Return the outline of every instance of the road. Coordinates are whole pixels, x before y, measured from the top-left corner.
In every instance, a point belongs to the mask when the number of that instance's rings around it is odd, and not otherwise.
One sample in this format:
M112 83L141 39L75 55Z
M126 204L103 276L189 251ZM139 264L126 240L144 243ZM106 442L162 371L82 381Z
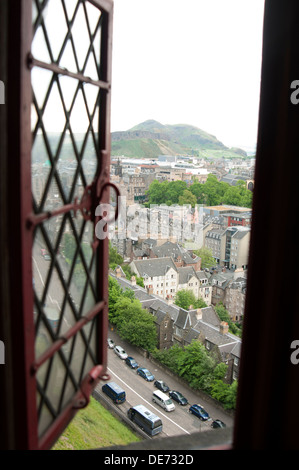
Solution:
M176 409L171 412L167 412L152 401L152 393L156 388L152 382L147 382L137 374L135 370L130 369L110 348L108 352L108 371L112 380L119 384L126 391L127 399L125 403L116 407L125 415L130 407L139 404L143 404L161 418L163 422L163 436L171 436L189 434L198 431L205 432L211 430L211 420L220 419L229 427L233 427L233 418L210 402L199 398L197 394L187 387L180 384L176 378L166 374L163 370L144 357L136 348L122 340L120 340L115 331L109 331L109 336L118 344L124 347L127 353L135 358L140 366L144 366L152 372L157 380L164 380L171 389L180 391L189 401L189 405L183 407L175 402ZM33 252L33 269L36 294L41 299L50 263L41 256L39 244L37 243ZM64 295L64 291L56 271L54 269L45 304L50 307L54 307L60 312ZM188 412L190 404L200 403L209 414L212 419L206 422L202 421ZM38 333L44 340L37 342L37 353L41 354L52 342L46 329L42 326ZM64 313L61 334L70 328L74 321L74 317L69 306ZM78 371L80 368L82 351L79 344L74 350L74 357L78 356ZM76 287L72 284L71 293L75 301L78 293ZM101 384L96 389L101 394ZM68 356L68 344L64 351ZM53 374L53 386L56 379L55 374Z
M110 399L101 392L102 383L97 386L97 392L101 394L112 406L116 408L125 415L130 407L138 404L142 404L161 418L163 422L163 435L166 436L184 435L199 431L204 432L212 430L211 423L213 419L220 419L225 422L228 427L233 427L233 419L232 417L209 402L198 397L198 395L187 387L179 383L176 378L165 373L162 369L155 365L149 360L143 357L135 347L120 339L114 331L110 331L109 335L115 342L123 347L129 355L133 356L137 361L139 365L147 368L152 372L156 379L165 381L168 386L173 390L178 390L188 399L189 405L182 406L174 402L176 409L171 412L167 412L158 405L152 402L152 393L157 389L152 382L148 382L141 377L133 370L127 366L123 360L118 357L111 348L108 352L108 371L111 377L111 381L114 381L122 387L126 392L126 402L120 405L114 405ZM196 403L200 403L209 414L211 419L205 423L201 420L188 412L190 405Z

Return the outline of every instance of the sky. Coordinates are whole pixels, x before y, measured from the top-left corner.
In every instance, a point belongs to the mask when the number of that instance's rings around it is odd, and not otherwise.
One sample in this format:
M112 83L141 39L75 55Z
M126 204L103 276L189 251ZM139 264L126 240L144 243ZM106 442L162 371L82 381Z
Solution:
M114 9L111 111L111 131L124 131L146 120L153 119L163 124L188 124L199 128L215 136L226 145L230 147L235 146L246 150L254 148L256 144L259 104L264 0L114 0Z

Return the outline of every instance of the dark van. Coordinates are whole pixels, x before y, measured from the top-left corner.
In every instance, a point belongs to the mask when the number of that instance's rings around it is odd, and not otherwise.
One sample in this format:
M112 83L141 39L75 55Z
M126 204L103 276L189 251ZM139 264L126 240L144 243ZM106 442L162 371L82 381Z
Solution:
M112 399L114 403L119 404L125 402L126 398L126 394L124 390L117 384L114 382L110 382L105 384L102 386L102 391Z

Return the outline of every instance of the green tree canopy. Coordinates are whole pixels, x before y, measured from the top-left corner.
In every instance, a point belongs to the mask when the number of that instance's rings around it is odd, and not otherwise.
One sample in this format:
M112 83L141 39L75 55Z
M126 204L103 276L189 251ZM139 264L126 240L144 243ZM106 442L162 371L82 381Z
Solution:
M209 249L205 247L203 247L198 250L194 250L194 253L200 257L201 259L201 267L202 269L209 268L215 265L217 263L212 255L212 251Z
M134 297L134 291L127 289L125 291L121 288L116 280L109 276L109 321L116 326L121 337L127 340L132 344L143 348L150 351L157 346L157 331L155 325L153 316L146 310L142 308L140 301Z
M244 181L238 181L236 186L232 186L227 183L219 181L215 175L209 174L205 183L194 182L188 186L186 182L181 181L167 182L169 181L160 182L156 180L152 182L147 193L149 200L149 205L152 204L162 205L160 204L173 205L177 204L181 205L190 203L193 208L197 204L202 204L210 206L225 204L234 205L245 207L251 207L252 203L252 192L247 189Z
M226 376L228 366L222 362L218 362L215 355L207 351L204 345L197 340L193 340L189 345L182 347L175 344L171 348L162 351L157 350L152 353L154 357L188 382L192 388L202 390L209 394L214 398L218 400L228 409L234 409L236 405L237 387L237 383L235 380L231 385L224 382L225 374Z
M109 241L109 263L110 267L112 264L113 266L120 265L122 264L124 260L123 259L119 253L118 253L116 248L112 247L110 240Z
M191 205L191 207L195 207L195 206L197 202L196 197L192 192L188 190L184 190L182 195L179 196L179 205Z
M202 298L198 299L197 299L192 291L185 289L181 289L176 293L175 300L175 304L182 308L186 310L188 310L191 304L193 308L202 308L207 307L207 305Z

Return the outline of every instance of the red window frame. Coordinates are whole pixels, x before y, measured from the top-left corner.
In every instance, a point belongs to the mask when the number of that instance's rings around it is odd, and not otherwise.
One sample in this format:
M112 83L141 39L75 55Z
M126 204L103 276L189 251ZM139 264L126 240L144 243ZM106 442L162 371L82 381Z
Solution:
M41 358L36 361L34 348L35 340L35 329L33 316L32 265L33 229L44 220L56 214L47 213L33 214L32 209L31 176L31 69L35 66L47 67L31 55L32 31L32 0L12 0L8 8L9 26L7 30L7 38L9 54L14 50L14 62L8 65L7 82L8 86L7 101L9 108L7 118L7 147L12 163L8 170L8 198L11 210L8 216L8 223L11 231L8 249L10 254L10 314L14 316L10 331L11 349L7 355L11 376L10 383L5 379L12 395L10 411L14 413L11 422L13 441L13 448L26 449L49 449L57 439L78 410L88 404L91 392L100 379L107 379L107 351L108 305L108 238L96 241L98 276L98 303L70 329L63 338L58 338ZM96 354L98 362L81 381L79 389L42 436L38 436L37 398L36 372L43 363L60 349L67 339L74 335L97 315L97 349ZM61 207L57 213L61 213L81 211L83 215L96 224L95 210L100 202L109 202L109 186L114 186L109 182L110 168L110 105L113 4L112 0L86 0L102 11L101 62L101 76L103 80L99 85L101 90L100 95L98 141L98 170L91 185L85 188L85 192L81 201ZM54 72L61 72L54 63L47 66ZM13 291L19 294L13 296Z

